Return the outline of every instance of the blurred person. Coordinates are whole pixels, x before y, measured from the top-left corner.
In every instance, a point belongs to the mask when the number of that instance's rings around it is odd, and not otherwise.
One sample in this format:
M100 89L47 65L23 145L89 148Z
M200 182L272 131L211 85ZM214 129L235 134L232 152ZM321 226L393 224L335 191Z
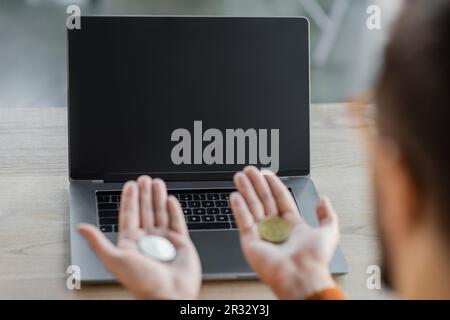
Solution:
M450 82L450 0L407 1L386 49L384 63L374 93L376 116L369 146L371 175L373 184L377 226L380 238L383 264L382 275L386 284L402 299L450 299L450 171L449 118L450 94L447 87ZM310 227L304 222L290 193L278 177L268 172L261 172L253 166L235 174L234 180L237 190L230 198L240 233L242 249L247 260L260 279L269 285L279 299L341 299L346 297L337 287L329 271L329 264L339 238L337 216L328 199L322 199L317 207L318 228ZM96 227L81 224L79 229L106 266L137 298L190 299L197 298L201 283L201 274L199 258L188 234L180 206L175 198L169 197L162 180L140 177L137 182L129 182L124 186L120 214L120 234L117 246L109 242ZM136 240L146 233L164 235L177 247L177 257L171 263L162 263L144 257L137 249ZM292 233L288 241L277 245L261 240L256 225L266 216L283 216L292 226Z

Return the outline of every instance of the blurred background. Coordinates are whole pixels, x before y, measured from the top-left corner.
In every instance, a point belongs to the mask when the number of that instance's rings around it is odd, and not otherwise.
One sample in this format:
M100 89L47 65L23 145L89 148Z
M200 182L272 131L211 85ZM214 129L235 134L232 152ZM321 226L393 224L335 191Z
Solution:
M66 107L66 38L65 25L67 16L66 9L68 5L75 4L80 6L82 15L106 14L129 15L222 15L249 16L307 16L311 23L311 99L313 103L336 102L343 102L352 95L369 88L375 78L382 56L382 49L389 33L389 29L402 4L402 0L146 0L0 0L0 107ZM370 5L377 5L381 10L381 30L368 30L366 23L368 15L366 11Z

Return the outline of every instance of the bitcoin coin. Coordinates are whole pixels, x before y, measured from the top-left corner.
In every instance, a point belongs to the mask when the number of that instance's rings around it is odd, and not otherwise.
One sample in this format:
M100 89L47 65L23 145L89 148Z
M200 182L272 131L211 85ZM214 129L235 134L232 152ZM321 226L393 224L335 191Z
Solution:
M138 248L142 254L146 256L163 262L167 262L173 260L176 255L176 250L172 243L164 237L151 235L148 235L141 238L137 241Z
M289 238L291 231L291 226L286 220L279 217L268 217L259 223L258 228L259 233L262 239L274 243L281 243L285 241Z

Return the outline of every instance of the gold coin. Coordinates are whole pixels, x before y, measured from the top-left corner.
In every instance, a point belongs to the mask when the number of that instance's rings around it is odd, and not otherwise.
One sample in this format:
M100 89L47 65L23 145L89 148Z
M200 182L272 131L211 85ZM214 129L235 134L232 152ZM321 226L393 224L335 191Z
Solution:
M258 227L258 231L262 239L274 243L281 243L285 241L289 238L291 231L291 226L286 220L279 217L268 217L259 223Z

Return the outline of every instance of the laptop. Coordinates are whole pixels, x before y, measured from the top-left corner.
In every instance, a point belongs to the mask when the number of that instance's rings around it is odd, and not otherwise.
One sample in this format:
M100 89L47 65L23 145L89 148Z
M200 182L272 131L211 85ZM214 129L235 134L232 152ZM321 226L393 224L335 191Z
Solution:
M88 223L98 226L114 244L117 240L120 191L125 182L144 174L164 179L170 192L178 198L183 208L190 235L200 255L204 279L244 279L256 277L245 260L241 251L238 232L228 197L234 189L232 178L234 173L249 164L270 169L278 174L291 191L304 219L312 226L318 226L315 210L319 197L310 175L310 126L309 23L304 17L214 17L192 16L81 16L81 29L68 30L68 118L71 263L80 267L82 282L105 282L116 280L105 268L76 229L77 223ZM333 274L348 273L348 266L341 249L337 249L330 266Z

